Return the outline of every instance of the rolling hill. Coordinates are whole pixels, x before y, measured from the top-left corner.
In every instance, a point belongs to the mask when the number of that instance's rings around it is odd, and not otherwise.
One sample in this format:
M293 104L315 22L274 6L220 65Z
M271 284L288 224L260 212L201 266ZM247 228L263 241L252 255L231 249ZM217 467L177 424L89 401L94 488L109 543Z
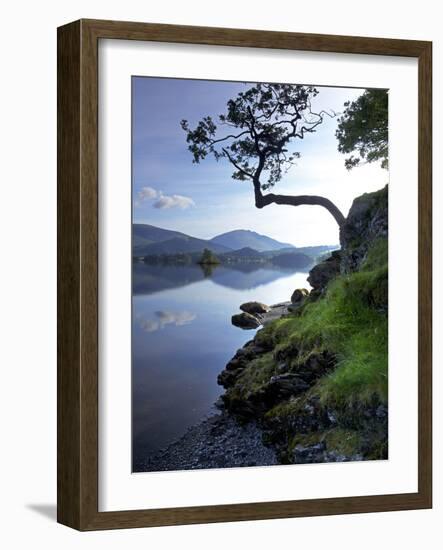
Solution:
M233 258L258 258L262 256L273 257L279 255L288 255L288 257L281 260L282 265L285 261L290 261L289 255L296 253L303 254L314 258L337 247L324 245L298 248L294 246L248 230L237 230L219 235L209 240L193 237L184 233L170 230L146 224L133 224L133 257L185 254L199 254L206 248L210 249L213 253Z
M291 244L283 243L264 235L262 235L253 231L240 229L221 234L211 239L210 242L224 246L234 250L238 250L244 248L250 248L260 252L276 250L284 248L295 248Z
M161 228L145 224L133 224L133 247L143 246L164 241L175 238L188 238L188 236L182 233Z
M222 253L230 250L228 247L202 239L195 238L180 232L168 230L153 226L144 224L133 224L133 256L143 256L165 254L191 253L202 252L206 247L216 253Z

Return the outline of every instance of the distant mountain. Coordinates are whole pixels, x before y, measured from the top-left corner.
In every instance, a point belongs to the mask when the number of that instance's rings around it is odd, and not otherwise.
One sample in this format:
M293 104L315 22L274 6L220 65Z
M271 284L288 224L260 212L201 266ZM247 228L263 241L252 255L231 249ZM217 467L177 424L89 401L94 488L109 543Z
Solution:
M228 247L202 239L195 238L180 232L172 231L145 224L133 224L133 256L143 256L163 254L194 253L201 252L206 248L216 253L222 253L230 250Z
M212 243L219 244L234 250L238 250L244 248L250 248L258 252L277 250L283 248L295 248L291 244L283 243L271 238L249 230L234 230L217 236L210 240Z
M221 253L229 251L228 248L218 244L188 236L187 238L179 237L159 242L141 246L134 247L134 255L138 256L142 256L164 254L195 253L203 252L206 247L215 253Z
M133 246L134 248L164 241L175 238L187 238L188 236L182 233L161 228L146 224L133 224Z
M200 254L206 247L216 254L220 254L236 258L245 258L270 257L283 254L302 253L312 257L317 257L321 254L336 248L335 246L317 246L297 248L290 244L280 242L267 236L248 230L237 230L219 235L209 240L196 238L183 233L145 224L133 224L133 257L164 255L187 254Z

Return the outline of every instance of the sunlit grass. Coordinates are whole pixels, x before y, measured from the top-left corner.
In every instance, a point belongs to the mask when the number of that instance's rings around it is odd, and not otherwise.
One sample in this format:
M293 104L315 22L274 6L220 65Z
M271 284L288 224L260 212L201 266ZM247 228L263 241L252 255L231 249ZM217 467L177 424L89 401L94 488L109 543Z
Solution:
M386 311L387 297L387 243L381 239L376 246L376 250L369 254L362 271L337 278L329 287L325 296L315 302L308 304L300 315L295 315L278 321L262 332L260 339L272 339L277 351L283 354L286 349L292 368L304 362L310 353L325 350L336 355L337 367L333 372L319 380L314 390L324 404L339 406L362 404L375 400L386 404L388 396L388 324Z

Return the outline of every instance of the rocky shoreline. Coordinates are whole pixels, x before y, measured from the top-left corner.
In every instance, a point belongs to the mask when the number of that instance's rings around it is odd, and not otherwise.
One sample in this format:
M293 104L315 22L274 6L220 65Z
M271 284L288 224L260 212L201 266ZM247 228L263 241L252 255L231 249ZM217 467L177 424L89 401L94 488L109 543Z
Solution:
M279 464L277 453L273 445L263 443L267 438L262 426L253 418L254 410L251 415L228 412L225 408L222 396L215 405L219 412L211 414L205 419L188 429L185 434L138 465L137 471L171 471L239 467L266 466ZM257 302L251 302L241 305L239 309L252 311L246 315L254 316L260 325L264 326L295 311L309 294L305 289L299 289L292 295L292 300L268 306ZM239 349L218 377L218 384L227 387L231 376L235 376L236 367L243 365L269 350L256 344L251 340ZM289 396L294 390L294 382L299 383L284 374L271 382L275 387L277 397L286 392ZM315 452L325 450L320 448L308 450L300 449L300 456L315 462ZM303 382L298 389L305 390L309 387ZM337 460L346 460L343 456ZM331 455L331 460L338 459Z
M260 302L247 302L240 305L241 313L232 315L232 324L243 329L258 329L253 338L237 351L218 376L217 381L225 390L221 397L220 412L209 417L187 431L183 437L147 460L142 466L143 471L155 471L218 468L262 465L377 460L388 459L388 367L387 322L388 298L387 186L382 190L356 198L341 231L341 247L311 269L308 281L313 290L295 289L290 301L269 306Z
M143 462L137 465L137 471L170 471L238 467L266 466L278 464L276 453L273 448L264 444L263 430L257 422L250 418L246 421L226 411L224 407L222 397L215 405L219 412L211 414L206 418L190 428L178 439L149 457ZM256 301L241 305L240 310L244 308L252 312L243 314L254 318L256 326L263 326L290 313L293 303L289 301L267 306ZM248 342L245 346L237 351L238 355L252 342ZM221 379L222 373L218 379L218 383L222 385Z
M262 431L256 422L241 423L234 416L222 411L210 416L190 429L179 439L147 459L144 463L139 466L139 471L170 471L202 469L261 466L278 464L274 450L264 445L262 439Z
M218 377L218 381L225 389L222 399L226 410L239 418L258 421L263 431L265 443L275 449L279 463L288 464L358 460L382 460L388 458L387 343L388 280L387 213L387 188L356 198L341 232L341 247L311 269L308 280L312 290L296 289L282 314L268 323L265 318L273 308L257 302L249 302L240 306L243 313L232 318L233 325L250 328L242 325L255 317L256 328L261 327L250 341L237 351Z

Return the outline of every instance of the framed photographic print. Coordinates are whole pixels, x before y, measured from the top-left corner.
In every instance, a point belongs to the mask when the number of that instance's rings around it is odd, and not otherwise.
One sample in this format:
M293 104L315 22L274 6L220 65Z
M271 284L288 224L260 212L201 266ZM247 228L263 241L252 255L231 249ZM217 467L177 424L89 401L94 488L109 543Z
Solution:
M58 521L76 529L89 530L428 508L432 507L431 388L431 42L87 20L80 20L58 29Z

